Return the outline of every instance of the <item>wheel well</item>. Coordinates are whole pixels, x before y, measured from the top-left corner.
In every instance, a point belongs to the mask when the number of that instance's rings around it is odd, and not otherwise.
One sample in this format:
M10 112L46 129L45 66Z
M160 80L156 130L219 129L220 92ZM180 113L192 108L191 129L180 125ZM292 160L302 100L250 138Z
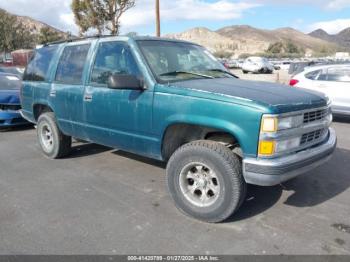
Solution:
M183 145L190 142L197 140L210 140L220 142L224 144L233 148L239 146L238 141L236 137L226 131L209 127L197 125L185 124L175 124L168 127L165 132L162 143L162 157L166 162L176 150Z
M53 112L53 111L49 106L41 104L36 104L35 106L34 104L33 111L35 120L37 121L39 117L42 113L49 112Z

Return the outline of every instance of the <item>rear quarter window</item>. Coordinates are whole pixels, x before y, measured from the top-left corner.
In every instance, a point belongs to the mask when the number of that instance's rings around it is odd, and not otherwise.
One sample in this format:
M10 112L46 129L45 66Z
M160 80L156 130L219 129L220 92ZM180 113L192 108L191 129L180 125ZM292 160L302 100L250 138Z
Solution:
M55 80L57 83L68 84L72 84L77 85L82 84L82 79L84 67L90 46L90 44L79 45L69 46L65 47L58 64L56 74Z
M306 74L305 75L306 78L312 80L316 80L318 76L319 76L322 71L323 70L315 70L317 71L313 71Z
M34 55L28 65L23 76L23 80L26 81L47 81L47 74L49 67L49 66L54 55L58 48L57 44L54 46L49 46L38 49L35 51Z

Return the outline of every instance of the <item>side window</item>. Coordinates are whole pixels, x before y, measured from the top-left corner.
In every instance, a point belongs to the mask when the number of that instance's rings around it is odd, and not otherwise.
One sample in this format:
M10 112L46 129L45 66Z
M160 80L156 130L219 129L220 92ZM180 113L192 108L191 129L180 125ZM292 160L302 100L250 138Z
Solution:
M305 75L306 78L312 80L316 80L319 75L322 71L323 70L315 70L317 71L313 71L306 74Z
M91 44L83 44L85 45L66 46L62 54L57 68L55 80L59 83L68 84L82 84L82 79L83 71L90 45Z
M49 67L51 61L58 47L57 45L53 45L55 46L50 46L41 48L36 50L35 53L27 67L25 72L23 76L23 80L26 81L47 81L46 77Z
M316 80L321 81L327 81L328 77L327 70L319 70L321 71L318 76Z
M140 78L140 72L138 68L137 64L129 48L125 43L121 42L102 42L99 46L96 56L90 79L90 83L93 84L106 85L108 80L109 76L113 74L125 74L134 75Z
M345 68L346 67L342 68L329 68L328 71L328 81L348 82L350 82L350 68Z

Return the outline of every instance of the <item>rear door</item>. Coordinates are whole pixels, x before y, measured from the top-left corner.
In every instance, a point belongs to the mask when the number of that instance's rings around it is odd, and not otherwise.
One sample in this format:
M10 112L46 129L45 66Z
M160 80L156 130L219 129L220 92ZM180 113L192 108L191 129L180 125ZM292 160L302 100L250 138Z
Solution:
M80 138L85 138L84 127L83 101L84 93L84 76L86 76L88 70L88 66L86 62L88 58L91 42L79 42L77 43L72 43L65 46L58 62L57 68L51 90L50 95L57 119L63 132L72 136Z
M33 113L33 104L45 101L46 103L49 101L46 101L49 96L50 91L51 87L50 70L54 63L54 58L57 54L59 46L57 45L52 45L50 46L46 46L35 50L35 53L28 65L23 76L23 83L21 91L21 96L22 112L26 118L30 119L31 121L35 121Z

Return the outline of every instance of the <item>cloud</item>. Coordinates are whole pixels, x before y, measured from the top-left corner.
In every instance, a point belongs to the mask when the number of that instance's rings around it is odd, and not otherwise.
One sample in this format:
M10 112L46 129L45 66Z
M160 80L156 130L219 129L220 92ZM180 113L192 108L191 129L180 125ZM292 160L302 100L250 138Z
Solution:
M241 18L244 12L252 8L260 6L261 4L241 2L235 2L228 0L222 0L213 2L209 2L201 0L168 0L166 1L162 0L160 5L162 21L178 21L180 22L188 20L220 21ZM128 11L122 18L122 25L128 29L131 29L137 26L154 24L154 1L146 0L140 0L136 2L136 7Z
M71 16L72 13L70 8L71 0L47 0L43 1L33 0L0 0L0 7L10 12L18 15L27 16L31 17L35 19L43 22L55 27L63 31L70 31L76 34L77 30L76 24L72 23Z
M337 20L327 21L322 21L312 24L308 27L309 31L312 31L320 28L324 30L330 34L336 34L345 29L349 27L350 27L350 19L335 19Z
M231 0L221 0L208 2L207 0L161 0L161 13L162 21L174 21L201 20L212 21L236 19L241 17L246 10L259 6L261 4L243 2L248 0L242 0L239 2ZM28 16L46 23L64 31L70 31L77 34L78 29L74 22L74 18L70 8L71 0L48 0L44 1L32 0L0 0L0 7L5 9L10 12L15 14ZM129 10L123 15L121 23L123 32L134 30L139 26L148 26L154 23L154 0L136 0L136 7Z
M294 6L298 5L300 6L305 5L310 6L310 5L318 7L321 9L331 11L338 11L350 7L350 0L311 0L313 1L307 0L282 0L284 1L278 0L250 0L247 2L253 3L257 3L266 5L267 4L280 5L278 6L285 5L294 5Z
M350 0L283 0L215 0L161 0L161 18L163 23L170 22L174 24L181 23L192 20L197 20L199 25L203 21L229 21L239 19L256 7L269 4L278 5L300 5L315 6L325 10L335 11L350 7ZM35 0L0 0L0 7L19 15L25 15L46 23L64 31L70 31L76 34L78 29L74 22L74 17L70 8L71 0L47 0L43 1ZM154 0L136 0L136 7L129 10L122 16L121 29L123 33L130 31L139 31L140 27L144 28L152 26L154 22ZM321 27L331 32L336 32L346 27L346 23L349 25L348 19L329 21L316 23L308 27L311 30L317 27ZM300 19L298 25L303 24Z
M344 9L350 7L350 1L348 0L332 0L334 1L330 1L327 5L327 7L333 10L339 10Z

